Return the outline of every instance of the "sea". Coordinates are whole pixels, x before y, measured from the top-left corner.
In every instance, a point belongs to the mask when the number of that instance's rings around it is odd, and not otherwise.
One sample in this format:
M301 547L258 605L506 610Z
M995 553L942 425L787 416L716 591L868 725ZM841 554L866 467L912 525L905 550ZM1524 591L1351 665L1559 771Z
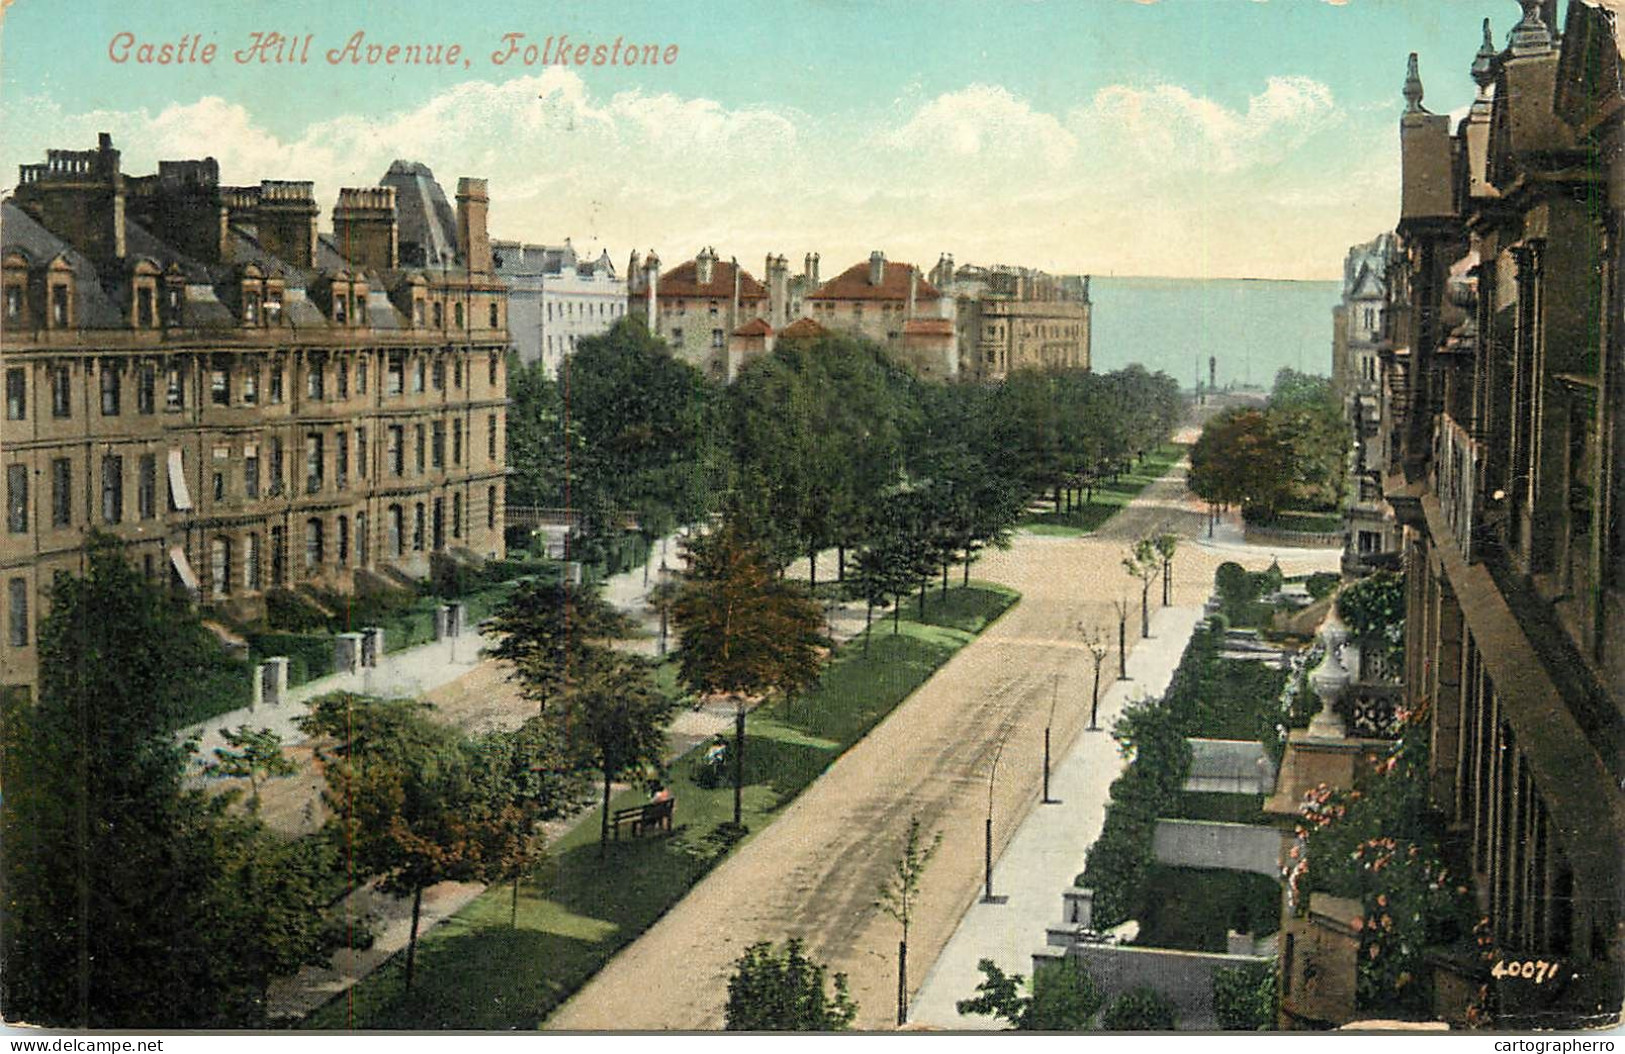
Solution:
M1281 367L1329 377L1332 366L1333 309L1340 299L1340 281L1290 281L1239 279L1188 279L1094 276L1090 284L1093 368L1104 373L1135 363L1173 376L1185 390L1193 389L1198 379L1207 384L1209 357L1213 357L1219 387L1268 389Z

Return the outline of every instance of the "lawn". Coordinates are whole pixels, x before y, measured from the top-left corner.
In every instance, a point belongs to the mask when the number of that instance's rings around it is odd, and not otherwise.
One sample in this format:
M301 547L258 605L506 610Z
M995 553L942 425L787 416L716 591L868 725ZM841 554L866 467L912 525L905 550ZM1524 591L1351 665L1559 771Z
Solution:
M709 789L696 782L704 743L673 763L669 784L677 800L673 837L613 841L602 856L598 848L599 811L588 811L568 833L550 846L546 861L520 885L516 916L512 886L493 887L420 940L417 979L409 997L403 988L404 958L401 954L302 1022L308 1029L533 1029L621 949L667 911L732 848L720 828L732 819L732 786ZM761 707L748 718L745 757L744 822L757 833L842 753L861 738L950 657L1018 598L1013 591L973 581L972 586L929 595L923 622L910 603L897 633L877 619L867 655L861 637L844 645L816 688L802 697ZM612 809L642 803L643 794L629 790L612 800Z
M1179 819L1265 825L1269 825L1271 820L1262 813L1263 795L1221 792L1195 792L1185 791L1180 793L1171 817Z
M1250 873L1210 869L1175 868L1153 865L1141 890L1140 929L1135 946L1224 953L1227 949L1227 929L1262 936L1279 930L1281 887L1274 879Z
M1092 504L1075 506L1068 512L1027 513L1018 526L1035 534L1058 536L1076 536L1089 534L1097 529L1137 496L1147 485L1163 476L1185 453L1186 447L1179 444L1164 444L1151 453L1137 466L1121 476L1116 482L1105 481L1094 488Z

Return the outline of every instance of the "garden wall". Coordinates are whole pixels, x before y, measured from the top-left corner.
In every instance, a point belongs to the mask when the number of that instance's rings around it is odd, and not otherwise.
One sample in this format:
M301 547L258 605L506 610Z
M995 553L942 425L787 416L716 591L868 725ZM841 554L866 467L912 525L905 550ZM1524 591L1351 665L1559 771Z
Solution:
M1068 954L1089 973L1109 1002L1122 993L1138 987L1151 987L1175 1005L1176 1027L1183 1031L1214 1031L1220 1028L1213 1006L1213 974L1216 969L1274 962L1269 957L1191 952L1107 944L1075 942L1069 947L1048 947L1033 953L1033 968L1058 962Z
M1281 832L1272 827L1205 821L1158 819L1153 835L1153 854L1157 861L1168 866L1230 870L1248 872L1272 878L1280 878Z
M1273 764L1258 741L1191 738L1188 742L1191 748L1191 760L1183 790L1190 792L1226 792L1242 794L1268 794L1274 791L1275 773Z

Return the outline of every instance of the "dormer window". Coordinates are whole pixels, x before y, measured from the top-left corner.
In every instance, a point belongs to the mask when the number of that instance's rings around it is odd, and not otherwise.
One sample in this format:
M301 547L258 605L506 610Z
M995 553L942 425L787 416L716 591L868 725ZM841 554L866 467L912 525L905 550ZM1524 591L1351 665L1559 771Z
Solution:
M69 325L70 317L70 297L69 288L66 283L53 283L50 288L50 315L52 328L65 328Z
M425 304L423 300L419 299L414 301L413 306L413 323L417 326L423 326L425 322Z
M155 322L155 303L154 290L148 286L141 286L136 289L136 327L145 329L154 327Z
M179 286L171 285L166 289L165 306L165 324L171 326L177 326L181 323L182 303L182 292Z
M279 325L283 307L283 294L281 288L273 285L268 285L265 292L263 308L266 325Z
M260 324L260 312L261 304L260 295L257 291L245 290L243 300L243 321L245 325L256 326Z
M15 324L21 321L23 309L23 290L20 285L12 284L7 284L4 289L4 319L9 324Z
M367 301L365 292L358 292L356 297L355 306L355 323L359 326L364 326L368 325L368 318Z
M348 299L347 295L335 292L333 299L333 321L340 326L346 324L348 315L347 308Z

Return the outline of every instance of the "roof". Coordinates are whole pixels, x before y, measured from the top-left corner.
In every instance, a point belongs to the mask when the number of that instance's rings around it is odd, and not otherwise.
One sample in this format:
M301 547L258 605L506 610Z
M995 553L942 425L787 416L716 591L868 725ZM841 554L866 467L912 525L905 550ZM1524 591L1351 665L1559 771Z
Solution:
M759 317L752 319L735 329L733 335L738 336L771 336L774 332L772 326L765 320Z
M954 328L951 321L941 318L917 318L907 320L902 327L902 334L911 336L915 335L926 336L954 336Z
M886 262L881 283L877 286L870 283L870 263L866 261L852 266L808 295L809 299L874 300L906 300L909 294L910 276L920 270L911 264ZM917 301L940 299L941 293L921 273L915 295Z
M403 264L426 265L456 258L456 215L428 166L419 162L395 160L378 185L396 188L398 232Z
M698 281L698 261L690 260L661 275L659 279L658 292L659 297L704 297L728 299L734 295L734 274L737 264L718 260L712 264L711 282L701 285ZM747 271L738 267L740 275L740 296L742 300L767 299L767 292L764 286Z
M827 334L826 328L816 321L810 318L801 318L785 327L779 334L781 339L790 338L814 338L823 336Z
M74 274L76 326L86 328L102 328L115 327L122 325L122 314L114 301L104 290L96 268L89 259L28 216L23 210L8 200L0 204L0 251L21 250L33 266L47 263L61 255Z

